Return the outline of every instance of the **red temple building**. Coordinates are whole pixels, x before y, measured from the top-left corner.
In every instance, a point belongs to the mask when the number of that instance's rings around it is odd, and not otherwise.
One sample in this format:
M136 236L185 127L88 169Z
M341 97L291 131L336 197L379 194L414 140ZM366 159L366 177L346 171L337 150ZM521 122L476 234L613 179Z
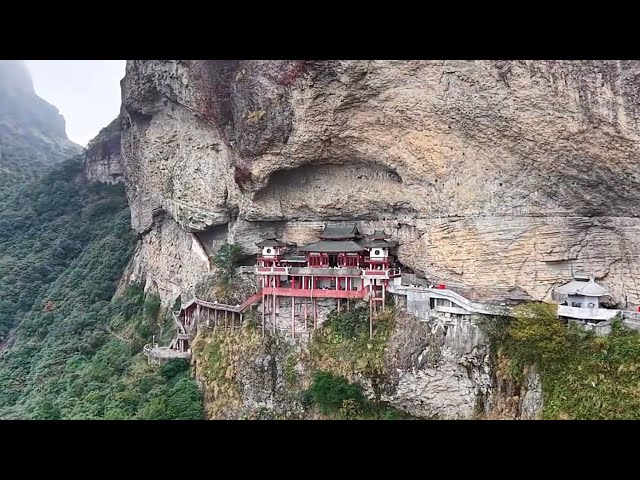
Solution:
M350 310L351 301L362 300L370 302L369 329L372 337L374 314L384 309L386 293L389 285L401 285L401 271L396 267L392 250L398 245L386 239L384 232L377 231L365 238L354 224L327 225L317 241L300 247L287 244L270 235L256 245L260 248L255 271L259 279L257 292L238 305L231 305L194 298L173 315L178 331L175 338L168 347L160 347L156 344L148 344L142 349L151 361L175 358L190 358L191 344L199 321L208 328L238 328L242 325L244 313L262 299L262 332L264 336L267 315L271 315L274 333L279 326L290 327L292 338L298 333L308 331L308 322L312 322L310 328L316 329L323 316L318 312L326 314L334 308Z
M351 300L369 299L371 314L384 308L386 291L390 283L400 284L400 270L394 267L394 262L390 250L398 244L386 240L384 232L378 231L365 239L355 224L327 225L317 241L300 247L292 254L286 244L271 236L256 244L262 251L257 260L256 273L261 277L263 326L265 322L265 307L269 308L273 316L274 329L281 298L291 299L292 332L295 336L295 319L301 312L304 319L312 315L314 328L317 323L317 299L334 299L339 312L344 302L349 310ZM296 297L300 305L296 314Z

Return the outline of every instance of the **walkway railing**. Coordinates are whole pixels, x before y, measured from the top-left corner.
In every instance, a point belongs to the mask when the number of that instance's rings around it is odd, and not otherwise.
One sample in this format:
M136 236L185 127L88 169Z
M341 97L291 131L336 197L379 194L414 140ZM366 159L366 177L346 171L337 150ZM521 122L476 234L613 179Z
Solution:
M144 345L143 350L143 354L147 356L149 356L150 355L152 350L159 347L157 343L151 343L153 344L148 344Z
M389 293L405 295L409 292L424 293L431 297L448 299L457 305L471 312L483 314L495 315L504 313L509 310L509 307L501 307L474 302L451 290L447 289L439 289L424 287L415 287L396 285L389 285Z

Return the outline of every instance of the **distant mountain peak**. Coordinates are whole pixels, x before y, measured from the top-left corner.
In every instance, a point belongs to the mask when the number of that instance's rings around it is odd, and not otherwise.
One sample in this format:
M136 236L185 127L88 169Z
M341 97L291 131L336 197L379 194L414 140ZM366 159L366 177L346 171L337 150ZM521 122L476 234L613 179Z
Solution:
M35 95L32 78L24 61L20 60L0 60L0 95Z
M0 182L0 186L10 184L20 179L26 179L38 174L41 168L58 162L83 152L82 147L69 140L66 133L64 117L59 113L58 109L41 98L35 92L32 80L26 65L23 61L4 60L0 62L0 171L4 175Z

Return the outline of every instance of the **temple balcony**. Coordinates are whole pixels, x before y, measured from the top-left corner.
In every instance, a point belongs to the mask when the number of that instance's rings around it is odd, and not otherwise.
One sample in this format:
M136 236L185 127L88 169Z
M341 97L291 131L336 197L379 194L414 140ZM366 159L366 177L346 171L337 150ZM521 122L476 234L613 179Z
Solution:
M328 277L344 276L351 277L360 277L362 272L361 268L351 267L291 267L290 271L290 275L301 276Z
M389 262L389 258L378 258L364 257L364 263L369 264L377 265L388 264Z
M275 255L271 256L258 256L257 259L258 262L272 262L281 260L283 257L280 255Z
M323 298L357 299L361 299L365 297L368 292L366 289L358 290L345 290L323 289L299 289L280 287L266 287L262 289L262 294L266 295L270 295L274 294L279 296L292 297Z
M269 267L257 266L256 271L257 274L268 275L272 275L276 274L281 275L288 275L292 267L273 266Z
M598 308L586 308L574 307L562 305L558 305L558 316L578 319L583 320L589 320L602 321L609 320L616 316L621 310Z

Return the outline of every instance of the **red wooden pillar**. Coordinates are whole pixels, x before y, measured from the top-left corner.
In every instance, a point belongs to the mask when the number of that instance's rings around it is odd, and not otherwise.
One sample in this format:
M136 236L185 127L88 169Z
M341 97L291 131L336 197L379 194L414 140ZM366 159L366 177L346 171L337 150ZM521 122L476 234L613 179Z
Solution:
M276 294L274 293L272 297L273 299L272 313L273 327L273 332L275 335L276 331Z
M291 297L291 305L292 313L291 322L292 334L292 338L295 338L295 297Z
M369 322L370 338L372 338L373 334L372 321L373 323L373 312L374 304L373 297L371 297L370 300L370 318Z
M385 287L385 282L383 282L382 289L382 310L384 313L385 305L385 292L386 294Z
M265 331L265 302L266 298L263 292L262 297L262 336L264 339ZM217 314L216 316L216 324L217 322Z

